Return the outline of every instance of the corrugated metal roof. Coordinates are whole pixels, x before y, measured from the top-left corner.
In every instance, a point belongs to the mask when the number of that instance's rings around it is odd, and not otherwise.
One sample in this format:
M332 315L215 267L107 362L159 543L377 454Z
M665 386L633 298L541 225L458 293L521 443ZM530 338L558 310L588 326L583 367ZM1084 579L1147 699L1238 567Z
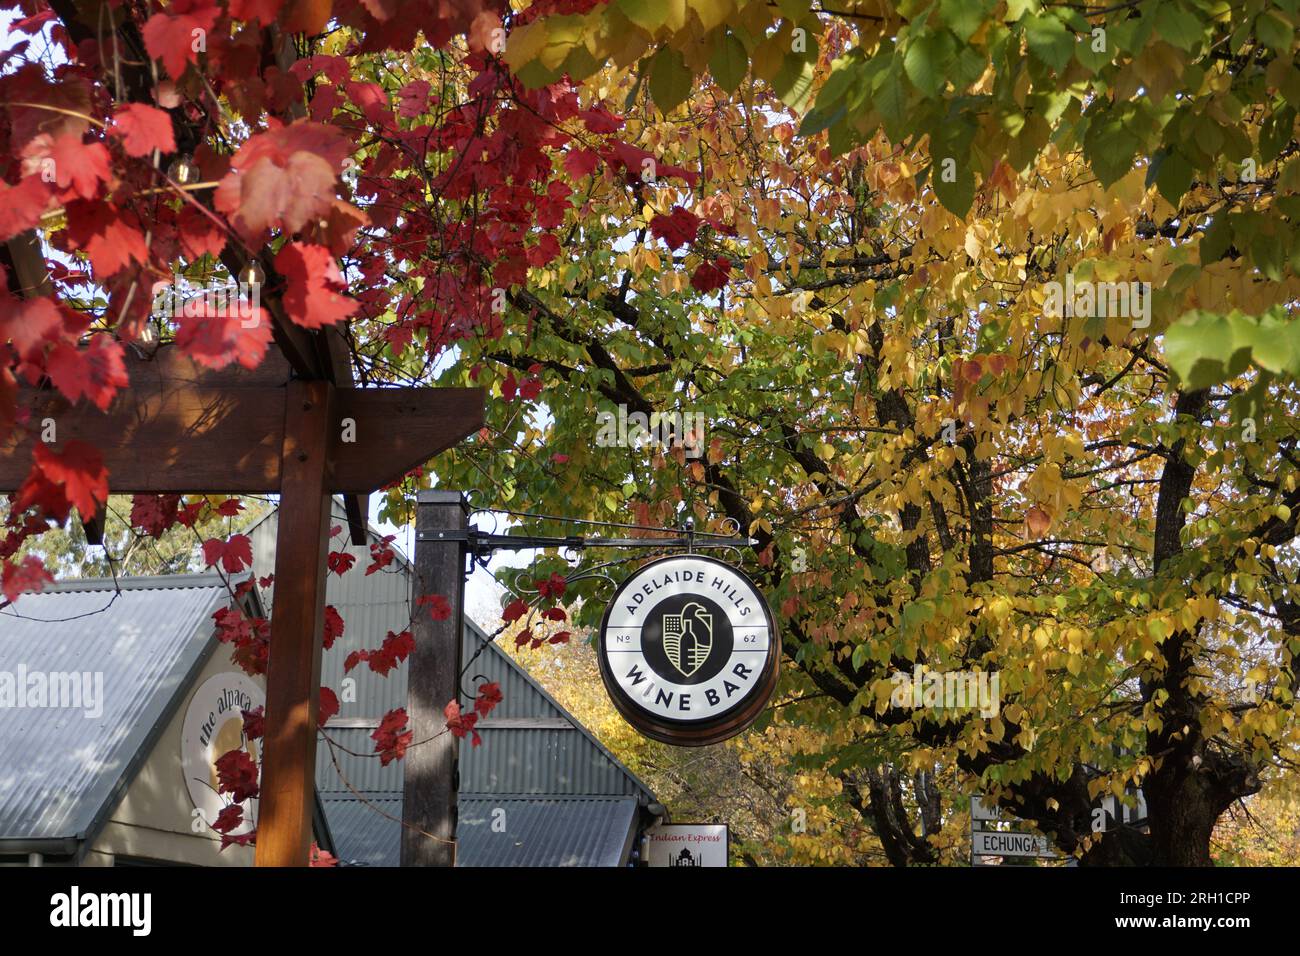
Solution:
M350 796L346 798L332 798L323 795L322 801L336 848L335 853L341 862L356 865L379 866L398 866L400 862L400 824L402 797L382 794L364 794L365 802Z
M112 807L173 710L182 690L191 683L213 645L211 614L230 600L225 582L215 574L63 582L22 598L0 613L0 672L87 673L102 675L102 715L86 717L84 709L0 707L0 840L72 840L85 838Z
M638 801L633 797L575 797L571 798L479 798L462 800L459 807L457 865L472 867L514 866L527 867L616 867L625 863L635 835Z

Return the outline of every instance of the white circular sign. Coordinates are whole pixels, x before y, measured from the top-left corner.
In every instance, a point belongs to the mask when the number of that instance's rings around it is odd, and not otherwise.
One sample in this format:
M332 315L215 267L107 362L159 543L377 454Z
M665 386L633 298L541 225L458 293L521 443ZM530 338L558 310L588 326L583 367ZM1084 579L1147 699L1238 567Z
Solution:
M216 761L230 750L245 749L261 771L261 740L248 740L244 733L242 711L266 705L264 690L244 673L226 672L211 677L200 686L188 702L182 729L181 754L186 787L192 802L208 826L212 825L223 808L234 802L229 793L219 793ZM257 799L244 800L244 821L230 835L240 835L251 831L256 825Z
M761 593L743 573L721 561L696 555L667 557L640 568L623 583L608 606L602 623L600 657L602 676L618 710L641 731L657 739L684 744L710 743L733 735L751 724L774 689L780 648L770 610Z

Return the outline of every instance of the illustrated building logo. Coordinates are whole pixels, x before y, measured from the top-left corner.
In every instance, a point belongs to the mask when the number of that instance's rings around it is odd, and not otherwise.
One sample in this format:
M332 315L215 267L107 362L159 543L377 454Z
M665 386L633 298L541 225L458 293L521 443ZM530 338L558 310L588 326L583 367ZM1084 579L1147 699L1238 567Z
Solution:
M774 691L781 648L771 611L761 593L740 570L722 561L694 554L663 558L640 567L623 582L607 607L601 626L599 662L603 681L619 713L646 737L684 746L705 745L729 738L752 724Z
M713 645L713 617L700 603L692 602L684 607L680 613L667 613L663 615L661 628L664 652L670 663L687 678L697 672L707 659Z

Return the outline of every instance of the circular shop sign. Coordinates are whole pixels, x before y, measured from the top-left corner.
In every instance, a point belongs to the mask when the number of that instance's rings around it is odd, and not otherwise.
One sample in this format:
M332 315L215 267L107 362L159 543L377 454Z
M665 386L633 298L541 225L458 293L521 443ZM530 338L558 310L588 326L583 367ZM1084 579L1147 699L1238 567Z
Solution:
M622 583L608 606L601 625L599 663L603 682L620 714L641 733L653 739L682 746L699 746L719 742L740 733L754 722L775 689L781 647L772 614L761 592L742 572L719 560L696 555L663 557L640 568Z
M186 787L194 806L208 826L212 825L223 808L233 801L229 793L219 793L216 760L231 750L244 749L261 770L261 740L248 740L244 734L242 710L252 710L265 704L265 694L262 688L244 673L224 672L211 677L200 686L187 705L182 730L181 755ZM244 822L229 835L241 835L255 828L258 800L254 798L244 801Z

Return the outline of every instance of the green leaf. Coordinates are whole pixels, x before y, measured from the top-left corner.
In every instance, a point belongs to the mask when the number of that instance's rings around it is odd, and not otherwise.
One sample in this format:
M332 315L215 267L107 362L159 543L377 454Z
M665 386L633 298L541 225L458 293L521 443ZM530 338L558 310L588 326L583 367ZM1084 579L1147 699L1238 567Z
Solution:
M652 56L648 62L649 76L649 92L655 103L661 111L666 114L685 100L691 91L693 76L690 70L686 67L681 54L676 50L665 46Z
M1166 0L1155 5L1154 23L1156 34L1163 40L1186 51L1192 50L1204 37L1205 25L1198 15L1181 4Z
M1058 71L1062 70L1069 61L1074 52L1075 38L1058 17L1051 14L1042 14L1025 20L1025 35L1031 53L1040 61Z
M714 78L721 87L730 93L737 89L748 71L748 56L743 43L732 33L728 31L715 48L709 59L709 66Z
M939 7L942 18L962 42L966 42L979 29L995 5L994 0L940 0Z
M1224 380L1226 374L1222 356L1229 356L1233 353L1234 333L1225 317L1203 313L1191 313L1171 325L1166 331L1164 339L1164 350L1170 366L1185 386L1192 389L1205 388Z
M919 90L928 96L935 96L942 90L947 77L948 68L956 51L956 42L950 33L942 32L921 34L911 39L904 57L904 69L908 77Z
M897 68L894 67L881 73L877 81L880 84L871 103L880 113L886 133L892 141L901 142L907 136L907 110L909 99L903 80Z
M1163 156L1156 175L1156 184L1162 196L1173 206L1177 208L1182 197L1189 187L1192 181L1194 170L1191 163L1179 153L1175 152Z
M1096 38L1089 32L1080 35L1074 47L1074 54L1077 60L1085 67L1095 74L1113 61L1115 50L1108 32L1102 27L1101 32Z
M648 32L652 33L666 21L667 5L659 0L615 0L613 5L633 23Z
M1267 46L1279 54L1289 53L1294 39L1294 30L1292 25L1271 11L1263 11L1256 21L1254 28L1256 37Z
M771 80L772 87L784 103L796 112L802 112L810 101L813 93L814 63L794 54L788 54L784 57L782 67Z
M952 172L952 181L946 181L944 168L941 163L932 167L931 172L932 188L943 206L959 217L964 217L972 206L975 190L975 180L969 161L963 162L959 160L949 168Z

